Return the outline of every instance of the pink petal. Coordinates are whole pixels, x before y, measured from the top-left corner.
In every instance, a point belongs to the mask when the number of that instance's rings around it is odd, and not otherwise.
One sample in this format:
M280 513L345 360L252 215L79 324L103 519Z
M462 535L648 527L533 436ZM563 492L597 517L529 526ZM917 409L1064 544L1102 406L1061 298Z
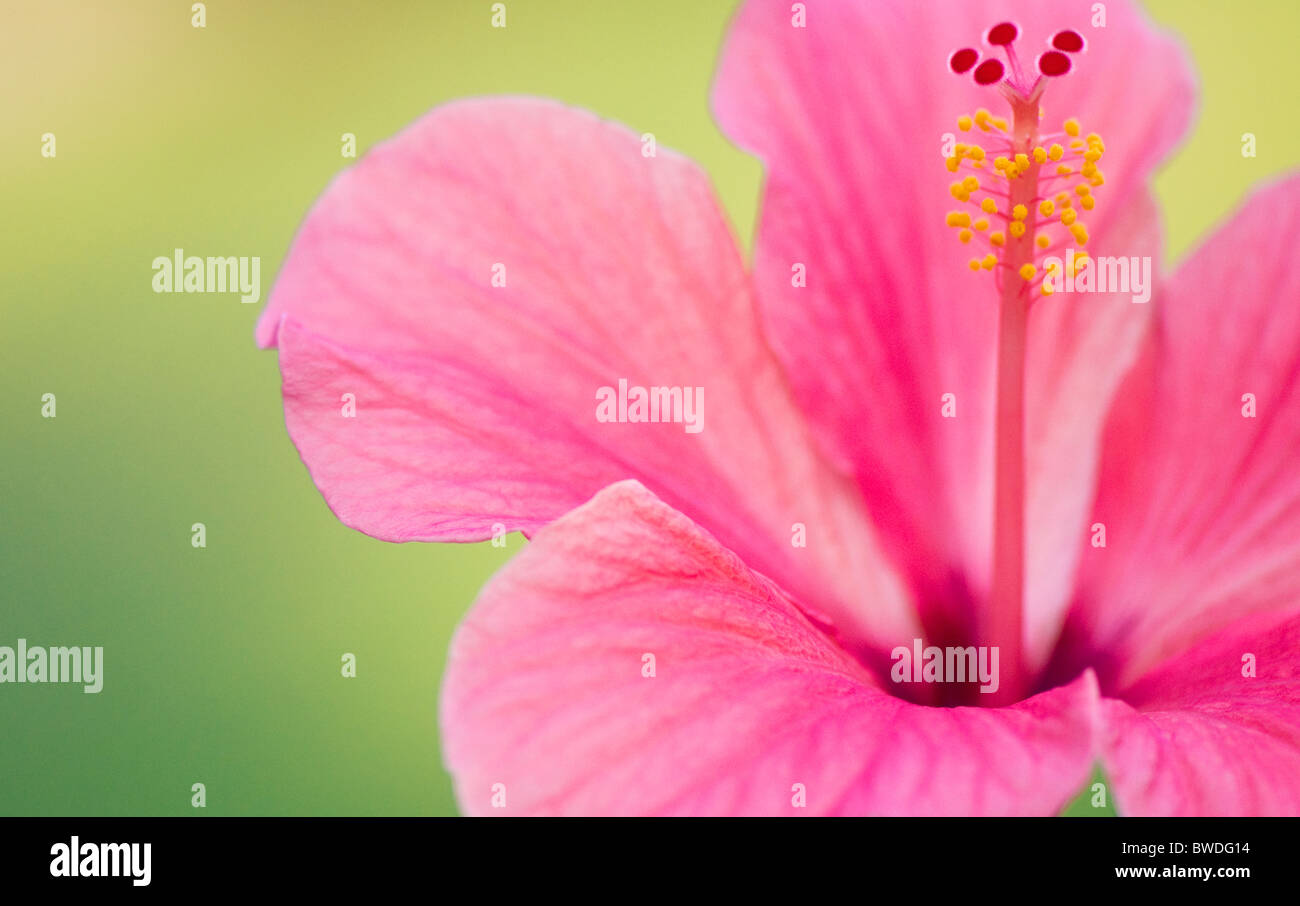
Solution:
M1105 768L1112 783L1117 807L1127 815L1300 815L1300 618L1260 615L1245 620L1159 667L1122 696L1127 704L1109 699L1105 704L1108 729L1103 738ZM1246 653L1254 656L1254 676L1244 676Z
M1198 639L1249 614L1300 608L1300 313L1300 271L1293 266L1293 237L1300 226L1300 176L1258 193L1177 272L1163 297L1150 350L1118 399L1106 440L1107 453L1094 519L1106 525L1107 547L1084 550L1079 596L1071 621L1071 645L1106 653L1112 662L1101 670L1107 685L1124 684ZM1256 416L1243 418L1243 394L1255 395Z
M854 637L909 630L913 617L900 590L877 565L876 545L854 486L814 453L808 429L756 324L750 284L707 179L692 163L662 147L646 158L640 138L624 128L548 101L497 99L458 103L435 110L337 178L303 223L258 328L259 343L280 346L287 426L318 487L343 522L384 540L482 540L495 526L531 533L612 482L635 476L717 534L765 572L806 597ZM684 423L600 423L596 419L597 391L623 378L632 385L703 388L702 431L690 433ZM495 263L505 264L505 287L490 285ZM340 416L347 392L355 396L356 418ZM807 547L794 547L794 523L806 526ZM858 603L869 595L877 604L871 616Z
M986 814L1053 813L1084 783L1091 766L1091 729L1098 703L1092 675L1009 708L933 708L910 704L883 692L868 673L780 591L687 518L662 503L634 481L613 486L546 528L487 587L454 638L444 683L441 712L446 759L463 809L471 814ZM796 783L806 790L806 809L791 807ZM646 654L654 655L654 677L642 675ZM504 786L505 808L494 808L492 796Z
M789 2L753 0L736 16L713 91L716 113L730 137L762 158L768 174L754 265L767 332L827 450L858 476L873 514L936 616L960 622L969 600L985 591L991 554L993 373L997 300L991 279L967 270L964 250L942 220L953 205L940 152L942 136L957 132L956 117L982 106L1005 113L1000 96L948 71L949 52L979 43L984 30L1008 17L1007 3L979 0L808 4L806 28L792 28ZM1130 303L1128 294L1056 297L1029 317L1029 556L1027 600L1031 660L1043 660L1067 600L1070 577L1093 488L1099 430L1112 390L1132 359L1150 307ZM1031 61L1045 36L1071 26L1090 40L1073 73L1049 86L1043 102L1051 129L1072 115L1104 137L1106 183L1095 216L1087 216L1093 254L1155 255L1158 238L1144 187L1152 169L1187 127L1193 92L1184 55L1128 3L1107 3L1105 29L1092 28L1090 4L1057 0L1015 6L1021 56ZM792 287L791 267L797 261L807 266L807 288ZM956 394L957 418L942 418L941 396Z

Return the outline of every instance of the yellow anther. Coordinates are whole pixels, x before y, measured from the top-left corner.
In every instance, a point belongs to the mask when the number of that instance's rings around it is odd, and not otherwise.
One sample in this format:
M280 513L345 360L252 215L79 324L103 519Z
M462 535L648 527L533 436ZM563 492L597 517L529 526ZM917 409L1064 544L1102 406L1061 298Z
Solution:
M972 271L976 271L980 270L981 264L980 260L975 258L971 258L969 262L969 266Z
M977 178L973 176L967 176L962 182L962 188L969 192L973 192L979 189L980 184Z
M1102 154L1094 149L1086 152L1084 156L1085 160L1091 162L1095 162L1101 158Z
M1097 171L1097 167L1095 163L1086 161L1080 169L1080 174L1086 178L1092 177Z
M980 206L985 213L991 214L996 213L997 209L996 203L992 198L986 197L981 201Z
M1033 158L1036 163L1041 164L1047 160L1047 151L1041 147L1035 147L1033 150Z
M969 131L972 126L972 118L968 115L963 115L958 118L958 126L961 131Z
M1046 249L1050 243L1050 237L1045 233L1040 233L1036 238L1036 244L1041 249Z
M995 169L1002 171L1010 165L1009 159L1004 156L999 156L995 158L994 163Z
M974 229L978 231L984 231L988 229L989 223L986 219L980 219L973 224Z
M1002 131L1006 131L1008 125L1006 120L1003 118L993 118L992 121L993 125L998 129Z
M1069 143L1072 150L1082 150L1085 146L1083 141L1079 140L1075 140Z
M982 260L982 267L986 270L992 270L996 265L997 261L996 256L989 252Z
M1055 291L1050 281L1044 280L1040 286L1040 291L1043 296L1049 296Z
M1022 221L1014 221L1008 225L1008 232L1015 238L1020 238L1026 231L1026 224Z
M980 108L975 112L974 123L983 131L989 131L989 122L991 115L987 109Z
M960 157L952 156L946 159L945 164L949 172L956 172L960 166Z
M1075 192L1080 196L1086 196L1090 194L1091 190L1087 184L1079 183L1075 188Z
M1039 208L1040 214L1046 217L1051 216L1054 211L1054 203L1050 200L1045 200L1040 203Z
M1104 174L1099 170L1091 177L1090 181L1091 185L1095 187L1100 186L1104 184Z
M1081 207L1086 210L1092 210L1095 205L1095 197L1090 195L1082 198L1080 202Z
M978 163L984 161L986 155L984 149L977 145L973 145L968 148L967 156Z
M1003 233L999 231L995 231L989 235L989 240L992 245L996 247L1000 247L1004 245L1005 241L1005 237Z
M1074 137L1080 135L1080 125L1076 119L1072 118L1065 120L1063 128L1067 135Z
M963 243L969 243L973 235L970 229L962 229L959 233L958 238Z
M1037 270L1033 264L1025 263L1019 270L1020 276L1026 281L1030 281L1036 276Z
M1071 175L1073 171L1072 168L1067 165L1062 164L1057 167L1056 171L1059 176L1066 176Z
M1024 204L1016 204L1012 210L1012 215L1015 221L1021 221L1025 220L1028 214L1028 210Z
M1077 216L1077 212L1071 208L1066 208L1061 214L1060 220L1062 224L1068 227L1075 223Z
M1022 171L1028 168L1029 164L1029 159L1026 153L1017 153L1015 156L1016 167Z
M946 224L951 227L967 227L970 223L970 216L967 212L961 211L952 211L947 214L946 220Z
M1048 157L1053 161L1060 161L1064 155L1064 148L1059 144L1053 144L1048 152Z
M1090 147L1095 147L1100 151L1104 152L1105 150L1103 141L1100 135L1094 132L1089 134L1086 139Z
M1085 245L1089 237L1084 224L1080 222L1070 227L1070 231L1076 242L1080 245Z
M968 146L963 143L958 143L954 145L953 152L954 155L960 158L964 156L968 148Z
M1069 199L1069 195L1065 192L1061 192L1056 195L1056 203L1064 205L1068 205Z

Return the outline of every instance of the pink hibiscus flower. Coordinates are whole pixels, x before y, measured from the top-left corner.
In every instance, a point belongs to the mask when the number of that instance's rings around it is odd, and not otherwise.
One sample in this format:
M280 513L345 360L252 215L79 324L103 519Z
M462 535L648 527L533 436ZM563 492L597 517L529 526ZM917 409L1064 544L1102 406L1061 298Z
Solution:
M1049 293L1058 279L1112 257L1159 259L1160 236L1148 179L1188 126L1195 92L1183 53L1124 2L1110 2L1101 28L1087 2L1023 3L1013 45L1004 1L813 3L800 23L785 0L753 0L735 17L712 96L722 129L767 166L753 268L748 272L704 174L687 160L589 114L539 99L479 99L439 107L338 177L304 221L256 331L259 344L279 347L287 427L324 499L344 523L385 541L479 541L506 527L532 539L484 590L453 641L440 708L447 762L466 813L699 814L1021 814L1057 812L1101 764L1122 814L1300 813L1300 270L1290 265L1290 240L1300 228L1300 178L1262 190L1170 278L1159 273L1148 305L1127 291ZM895 681L915 638L926 647L999 650L998 688ZM597 419L602 391L620 384L698 392L696 423ZM1049 257L1085 246L1094 263L1053 264ZM944 133L957 139L944 170Z

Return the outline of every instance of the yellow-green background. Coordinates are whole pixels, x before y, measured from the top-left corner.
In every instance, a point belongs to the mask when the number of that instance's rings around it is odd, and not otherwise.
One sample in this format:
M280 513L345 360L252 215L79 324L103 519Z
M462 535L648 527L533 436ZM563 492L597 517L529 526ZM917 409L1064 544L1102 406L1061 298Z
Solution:
M264 299L295 229L313 199L341 167L340 134L356 133L360 152L447 98L503 92L549 95L625 122L698 159L710 172L742 238L751 234L760 176L757 164L727 144L709 118L707 100L716 51L733 4L698 0L507 0L508 28L490 28L490 2L231 2L208 2L206 30L190 27L190 2L1 2L0 20L0 643L105 645L106 687L97 697L68 686L0 686L0 814L190 814L190 784L207 784L209 814L453 813L455 806L439 754L435 704L448 637L480 586L509 553L486 546L388 545L339 525L315 491L283 429L275 353L255 349L251 329L260 309L229 295L154 295L150 261L178 246L199 255L261 255ZM1179 255L1256 181L1298 164L1294 44L1300 19L1294 0L1157 0L1148 8L1187 40L1202 78L1202 111L1190 141L1158 179L1172 251ZM345 681L338 668L342 651L357 653L360 675ZM57 393L58 418L40 418L41 394ZM1257 134L1258 158L1241 158L1240 135ZM207 523L207 549L189 545L193 522ZM57 159L40 157L40 136L57 135Z

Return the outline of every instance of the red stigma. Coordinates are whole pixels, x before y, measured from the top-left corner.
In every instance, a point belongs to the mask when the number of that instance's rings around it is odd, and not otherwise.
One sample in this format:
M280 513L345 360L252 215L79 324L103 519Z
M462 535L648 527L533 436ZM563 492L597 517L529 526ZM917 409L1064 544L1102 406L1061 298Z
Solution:
M992 85L1002 80L1005 71L1002 63L994 59L989 59L980 64L975 70L974 77L976 83L982 86Z
M1019 35L1019 28L1013 22L1002 22L990 28L987 33L986 38L987 43L997 46L1004 46L1013 43Z
M965 73L975 66L979 56L978 51L972 48L964 48L953 52L949 59L949 66L953 72L960 75Z

